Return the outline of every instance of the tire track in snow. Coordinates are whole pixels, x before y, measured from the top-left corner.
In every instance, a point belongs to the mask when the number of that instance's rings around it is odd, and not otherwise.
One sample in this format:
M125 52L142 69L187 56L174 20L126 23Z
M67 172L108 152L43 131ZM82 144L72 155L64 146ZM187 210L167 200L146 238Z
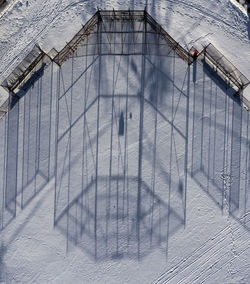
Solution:
M199 280L199 284L206 283L205 281L209 278L214 275L223 268L227 264L235 258L226 258L226 262L225 262L221 265L220 266L217 270L212 272L206 276L203 280ZM241 252L237 254L237 258L238 257L242 254L247 250L250 249L250 247L249 240L248 240L238 246L241 248ZM197 279L197 281L199 277L200 278L199 276ZM202 276L204 276L203 274Z
M13 70L12 65L26 49L29 49L31 45L34 45L41 34L47 30L51 25L62 13L67 11L75 7L80 4L87 2L89 0L83 0L72 3L65 6L64 8L60 9L60 7L62 4L62 0L59 0L55 6L56 6L51 12L50 14L55 13L55 16L47 21L42 25L43 27L29 43L9 62L8 66L5 66L4 71L0 72L1 73L7 74L6 71ZM199 14L215 21L218 23L222 23L224 26L223 30L227 33L230 33L231 36L236 37L235 24L231 24L226 21L226 19L223 19L222 16L211 12L205 11L206 7L205 8L201 6L196 3L194 4L191 2L187 3L182 0L167 0L172 4L181 6L189 9L192 11L197 11ZM10 7L9 5L8 12L14 7L16 3L20 2L20 0L14 0ZM193 18L188 12L184 11L185 16ZM173 10L173 13L180 13L177 6L177 10ZM242 32L240 32L240 36L237 32L237 36L242 38ZM228 28L232 29L232 31L228 32ZM24 38L25 35L19 36ZM19 34L19 31L16 32ZM46 18L48 18L48 14L47 16Z
M201 6L196 3L195 5L189 2L187 3L186 1L178 0L168 0L168 2L171 2L175 4L177 3L182 5L191 10L195 10L199 12L199 14L205 15L206 16L218 22L220 22L224 24L229 27L235 28L235 25L227 22L226 19L223 19L221 14L217 14L213 12L208 12L205 6L206 11L205 11L203 6ZM188 14L185 15L188 16Z
M201 259L202 260L202 264L199 262L194 269L191 270L187 276L185 274L185 278L180 280L175 284L185 283L189 284L190 283L201 283L202 279L200 278L203 278L206 274L206 279L212 276L215 272L213 272L209 273L215 265L220 267L216 270L216 272L222 269L228 262L232 261L235 257L236 256L231 256L233 252L229 249L228 248L224 254L223 251L229 244L233 244L230 241L228 245L226 242L224 246L216 245L215 250L215 251L210 257L210 253L205 260ZM244 251L250 247L249 241L248 240L244 242L239 244L237 248L240 248L242 251L239 255L244 252ZM249 233L245 231L243 234L236 238L235 237L235 241L237 241ZM204 278L203 281L205 281Z
M31 49L36 42L38 38L41 34L44 31L49 28L49 27L56 17L59 15L60 11L60 7L62 4L62 0L57 0L59 1L55 4L55 8L51 10L50 14L46 16L49 19L42 24L43 27L29 43L25 45L23 49L19 51L13 59L9 62L7 66L5 66L4 61L2 62L3 68L2 72L0 69L0 78L6 74L8 74L12 71L13 67L12 67L18 58L23 58L26 56L20 56L23 54L27 54L27 50ZM22 33L20 34L20 30L17 30L16 32L11 35L11 37L15 37L17 36L17 38L16 42L19 42L19 38L21 38L25 37L25 32L24 34ZM44 16L40 16L38 19L36 16L36 23L40 23L39 18L44 20ZM12 6L11 8L15 8L15 5L21 0L16 0ZM52 18L52 20L48 17L55 13L55 17ZM8 54L6 56L8 59ZM18 37L17 35L21 34ZM14 42L13 45L15 44Z
M206 18L211 25L218 25L222 28L224 32L234 38L239 38L246 43L248 43L248 38L244 36L242 32L242 28L240 26L238 27L239 23L232 21L230 22L220 14L216 14L214 10L210 12L208 11L208 7L204 7L196 3L193 3L189 1L188 2L184 0L168 0L167 2L173 4L171 5L176 5L176 8L172 8L168 7L168 4L166 7L171 9L175 15L175 13L176 13L184 15L189 18L193 19L194 14L193 11L197 11L197 13L201 16L197 18L199 19L197 20L204 21L204 17ZM243 14L240 16L245 17L245 15L240 11L235 10L237 9L231 9L233 13L232 14L231 18L233 18L233 16L237 16L237 19L239 19L239 14ZM225 5L225 9L230 9L230 8ZM191 13L187 12L187 9L191 11ZM228 16L229 12L227 12ZM245 22L242 20L244 22L239 22L241 23ZM197 25L200 23L196 23ZM177 8L182 7L179 9Z
M22 54L27 54L26 50L31 50L33 46L37 43L37 39L47 30L48 30L55 20L57 20L60 15L76 7L80 4L87 2L87 0L82 0L69 4L62 8L61 7L63 3L63 0L57 0L59 1L55 4L55 8L51 10L50 14L45 17L49 19L44 23L40 23L40 19L44 19L44 15L42 15L38 18L36 18L36 23L37 23L41 24L42 28L31 41L28 42L23 49L19 51L13 59L9 62L7 66L5 66L2 63L4 72L0 70L0 78L5 75L3 74L8 74L12 71L13 67L12 67L18 58L23 58ZM12 34L12 37L15 37L20 34L20 33L19 29L16 33ZM21 0L16 0L12 8L17 4ZM18 38L22 38L26 36L22 34ZM55 15L51 18L48 17L53 14Z
M231 233L231 229L228 225L213 237L211 238L201 246L194 251L187 257L186 257L180 262L176 265L168 270L160 276L157 280L153 281L154 284L167 283L177 278L181 273L192 266L195 263L203 258L207 254L212 250L216 251L217 247L219 251L223 249L228 246L228 242L226 242L221 246L222 243L227 240L227 238ZM249 233L246 229L243 234L242 234L234 240L237 240ZM233 231L235 234L243 226L239 225ZM210 253L205 260L204 264L211 259ZM196 268L195 272L198 271L197 267L200 267L200 263L196 264ZM191 276L192 272L187 276ZM247 241L246 244L250 244ZM174 283L180 283L175 281ZM247 223L250 221L248 219ZM187 283L192 283L191 281ZM216 255L217 253L213 254ZM186 279L187 275L185 278Z
M206 280L217 273L219 271L223 268L230 262L233 260L234 260L235 257L233 257L229 258L228 255L230 253L226 253L220 257L219 261L217 259L213 266L208 268L207 271L205 271L203 272L204 274L202 274L198 276L193 280L192 281L194 282L189 282L189 279L187 283L197 283L196 281L201 284L202 283L206 283ZM246 241L238 245L238 249L239 247L241 249L240 253L237 254L237 258L247 250L250 249L250 247L249 240L246 240ZM216 265L217 264L220 260L220 264L219 268L205 276L205 274L205 273L210 271L211 271L211 268ZM223 259L226 262L221 263ZM199 278L206 276L202 279Z

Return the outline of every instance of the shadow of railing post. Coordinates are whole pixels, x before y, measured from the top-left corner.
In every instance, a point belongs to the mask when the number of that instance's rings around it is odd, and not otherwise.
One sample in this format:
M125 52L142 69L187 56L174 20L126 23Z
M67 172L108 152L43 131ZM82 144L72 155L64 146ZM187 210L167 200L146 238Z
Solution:
M16 208L17 186L17 181L18 159L18 146L19 138L18 140L19 128L19 109L18 98L10 96L9 99L9 110L7 116L7 131L6 136L7 134L6 145L6 155L5 186L4 194L5 198L5 207L6 211L11 215L11 219L16 217Z

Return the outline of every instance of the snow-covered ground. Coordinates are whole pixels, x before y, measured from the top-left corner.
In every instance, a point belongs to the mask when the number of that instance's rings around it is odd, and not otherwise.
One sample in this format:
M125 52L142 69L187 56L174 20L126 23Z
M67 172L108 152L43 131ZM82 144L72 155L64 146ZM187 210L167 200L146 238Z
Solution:
M162 57L151 55L144 59L142 55L120 56L92 56L71 58L60 67L53 63L18 102L12 101L12 108L6 116L0 120L0 155L1 225L0 278L3 283L226 283L250 283L250 249L249 244L250 218L250 160L249 113L242 108L237 100L220 80L211 75L199 61L189 66L178 57ZM60 50L96 11L97 7L101 9L144 9L147 5L147 10L175 40L188 49L194 46L199 50L211 41L245 75L250 78L248 59L250 55L249 24L247 14L230 1L222 0L204 1L185 0L117 1L38 1L14 1L5 13L0 14L0 80L1 82L37 43L47 52L53 48ZM248 87L244 92L245 97L250 96ZM143 92L144 99L139 99Z

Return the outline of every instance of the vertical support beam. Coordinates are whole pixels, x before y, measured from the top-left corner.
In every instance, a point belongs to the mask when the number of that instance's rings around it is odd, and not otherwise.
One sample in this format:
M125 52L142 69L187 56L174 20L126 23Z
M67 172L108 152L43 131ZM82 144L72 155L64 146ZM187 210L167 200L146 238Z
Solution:
M186 211L187 193L187 185L188 167L188 144L189 138L188 140L189 130L189 111L190 89L190 66L192 65L188 64L188 80L187 84L188 84L187 89L187 93L186 112L186 131L185 150L185 170L184 168L185 174L185 179L184 198L184 228L186 225Z
M242 132L243 124L242 126L243 112L244 110L241 105L239 105L237 101L233 100L232 103L232 119L231 123L232 127L230 135L231 137L231 148L229 152L230 154L230 176L232 177L230 181L229 204L229 214L235 214L240 206L240 199L241 177L241 170L243 157L242 156ZM241 90L238 91L241 92Z
M226 90L225 102L224 115L224 122L223 120L224 126L224 139L223 143L224 147L223 156L223 166L222 173L224 178L223 182L222 197L221 203L222 205L222 213L224 213L224 208L226 187L226 168L225 169L226 161L226 151L227 133L227 123L228 105L228 95Z
M111 111L110 131L110 151L109 155L110 159L109 160L109 175L108 194L107 213L106 230L106 234L107 236L109 231L110 211L111 211L110 204L111 193L112 173L113 153L113 135L114 129L113 131L114 117L114 102L115 82L115 39L116 41L115 34L115 21L114 19L111 23L111 27L113 32L112 36L113 44L110 45L113 46L113 50L111 46L111 54L114 53L113 56L113 62L112 81L112 88L113 86L112 92ZM115 20L115 12L113 9L113 16Z
M145 6L144 13L144 45L145 43L144 52L144 60L145 62L145 58L148 52L147 43L147 15L146 8Z
M26 118L27 114L26 109L27 108L26 101L29 97L27 94L25 95L23 100L24 102L23 113L24 111L23 118L23 134L24 132L22 139L22 148L23 154L25 151L25 145L26 129ZM23 208L24 198L24 176L23 172L25 168L25 159L22 159L22 180L21 197L21 208Z
M19 123L19 103L17 97L9 97L10 102L9 105L7 124L7 131L6 158L6 168L5 177L6 181L5 188L5 208L8 209L11 214L11 218L16 218L16 208L17 186L17 182L18 160L18 145Z
M57 73L57 81L56 100L56 117L55 121L56 125L55 130L55 150L54 148L55 153L54 168L55 179L54 200L54 228L56 225L56 216L57 196L57 186L58 174L57 170L58 156L58 137L59 119L59 107L60 89L60 78L61 68L59 65Z
M71 74L71 84L70 101L69 121L69 153L68 160L69 164L68 175L68 188L67 203L68 201L67 208L67 251L68 253L69 245L69 227L70 219L69 221L70 200L70 196L71 178L71 153L72 135L72 114L73 96L73 81L74 63L74 55L73 53L72 60L71 58L72 62L71 69L72 67Z
M126 123L125 124L125 128L124 151L124 163L123 182L123 219L124 221L125 212L124 214L125 193L125 189L127 192L127 199L129 194L128 190L128 148L127 150L128 144L128 106L129 86L129 72L130 56L127 56L127 60L126 81L127 82L126 87L126 102L125 119ZM127 210L126 214L128 215L128 210L129 206L127 202ZM128 39L128 43L129 41L131 39ZM128 30L130 31L130 27Z
M175 86L175 63L176 53L175 48L173 48L174 52L172 72L173 72L172 86L173 88L172 92L171 111L171 133L170 138L171 136L170 143L170 161L169 174L170 176L168 186L169 186L168 197L168 214L167 233L167 237L166 252L166 256L168 253L169 238L170 230L170 223L171 203L171 197L172 177L172 164L173 148L173 144L174 126L173 127L174 119L174 106Z
M194 167L194 139L195 125L196 103L196 82L197 64L197 60L195 60L192 65L193 71L193 84L192 82L193 88L193 106L192 125L192 149L191 166L191 176L193 179ZM190 95L190 85L189 87L189 97Z
M51 81L50 98L50 112L49 119L50 123L49 128L50 126L49 143L49 150L48 169L48 182L50 179L51 171L50 166L51 168L51 142L52 130L51 132L52 126L52 111L53 95L53 89L54 75L53 77L54 71L54 64L55 63L51 62ZM55 164L55 161L54 162Z
M96 171L95 176L96 174L95 193L95 212L94 217L95 215L94 226L95 246L95 259L97 259L97 210L98 200L97 196L98 184L98 161L99 141L99 120L100 100L100 90L101 70L101 39L102 25L102 21L100 13L100 11L98 11L98 21L97 40L98 47L99 65L99 72L98 83L97 104L97 125L96 144Z
M5 224L4 225L4 220L5 202L5 197L6 179L6 175L7 153L7 133L8 135L7 128L7 121L8 113L6 113L6 115L2 118L4 121L4 130L5 128L4 135L4 159L3 164L4 162L3 173L3 184L2 197L1 195L2 201L0 205L2 206L2 207L0 215L1 221L0 219L1 225L0 229L2 230L3 229ZM9 105L9 102L8 103Z
M202 118L201 123L201 145L200 150L201 154L200 163L200 170L204 171L203 170L204 167L203 162L203 156L204 146L203 148L204 140L204 121ZM205 105L205 86L206 74L205 65L203 65L203 79L202 102L202 117L204 117ZM206 55L206 49L204 55L205 57Z
M39 172L40 168L40 162L39 164L40 158L40 143L41 137L40 139L41 127L42 108L42 103L43 83L43 79L42 77L38 80L37 85L38 83L38 88L37 103L36 101L37 107L37 112L36 123L37 127L36 132L36 149L35 166L35 192L37 191L36 186L37 188L37 175L36 173Z
M145 73L146 45L146 24L145 11L144 14L144 19L143 34L142 55L141 85L140 100L140 116L139 143L138 174L138 183L137 204L137 226L136 230L137 230L138 252L138 260L140 260L140 232L141 210L141 187L142 179L141 181L142 171L142 166L143 144L143 127L144 105L144 101L145 79Z
M151 217L150 240L150 244L152 247L153 240L153 236L154 216L154 212L156 204L155 199L155 193L156 175L157 145L157 137L158 113L158 106L159 86L159 76L161 65L161 59L158 55L155 63L156 65L155 75L156 87L154 91L155 91L155 97L154 101L155 105L155 113L154 120L155 118L154 128L155 126L154 133L154 146L153 157L152 176L152 180L151 184L152 188L152 196L150 204L151 208ZM157 50L157 54L159 54L159 46L158 44L156 48ZM159 40L160 36L158 33L158 38Z
M85 164L85 158L87 160L87 152L85 156L85 139L87 131L86 130L86 126L87 122L86 119L87 99L88 95L87 94L87 77L88 73L86 72L84 76L85 76L84 83L84 108L83 123L83 127L82 146L82 188L81 199L81 203L84 204L83 198L84 194L84 187L85 167L87 167L87 162ZM83 216L84 210L82 206L81 209L81 226L80 235L82 236L84 228L83 223ZM85 70L87 70L88 64L88 50L86 45L85 56ZM88 46L88 36L86 39ZM86 173L87 179L86 177L87 181L88 182L88 177ZM87 151L87 146L86 148L86 153ZM86 183L85 185L86 186L88 183Z

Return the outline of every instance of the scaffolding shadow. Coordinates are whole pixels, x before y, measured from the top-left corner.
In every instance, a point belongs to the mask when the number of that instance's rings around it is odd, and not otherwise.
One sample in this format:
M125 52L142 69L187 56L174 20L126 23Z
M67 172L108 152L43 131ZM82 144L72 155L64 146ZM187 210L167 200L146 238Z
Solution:
M188 65L175 50L173 46L159 47L164 40L154 30L150 30L147 38L148 42L144 45L146 25L141 19L141 14L138 23L129 20L116 23L105 18L59 69L57 82L58 96L57 102L56 149L55 174L56 174L54 224L65 235L68 250L71 244L81 247L96 261L128 257L140 260L155 249L161 247L167 256L168 250L168 237L185 225L186 211L187 162L188 102L190 69ZM65 59L63 51L58 57L59 63ZM112 11L111 16L115 17L116 13ZM185 146L178 149L180 143ZM157 39L161 43L157 47Z
M121 12L124 18L115 21L120 14L113 11L105 11L101 22L81 41L75 36L78 47L68 44L57 59L58 66L53 63L44 71L44 66L27 81L20 92L11 100L9 113L4 118L4 139L0 146L4 153L2 202L1 229L5 228L16 216L17 207L24 208L32 201L51 179L55 176L54 224L65 236L68 250L70 243L80 247L95 261L126 258L141 260L157 248L167 254L169 238L186 224L186 206L188 154L191 158L190 175L223 212L227 210L230 215L240 220L249 212L248 194L247 189L250 185L249 116L243 109L239 98L233 95L233 91L207 66L187 61L188 55L164 32L152 24L154 20L148 14L146 19L152 23L145 22L145 11L135 12L134 17L124 20L132 11ZM193 83L190 75L193 67ZM188 132L191 120L192 131ZM189 146L193 149L189 155Z
M53 69L52 64L44 75L44 64L41 69L30 77L23 87L15 96L10 96L9 101L9 111L1 121L2 125L5 124L4 137L2 148L4 154L3 167L2 199L1 231L16 217L17 211L17 207L24 209L44 187L53 175L50 164L51 158L51 138L52 132L51 127L52 109ZM51 92L51 96L47 95Z
M125 258L142 260L146 256L155 249L160 247L166 253L166 245L170 236L183 226L183 218L176 213L171 207L158 196L141 180L141 187L140 214L138 215L137 205L138 203L137 197L138 179L135 177L128 177L127 180L129 187L125 194L120 191L119 187L123 187L124 180L123 176L105 176L101 177L99 176L97 181L93 179L89 185L73 200L57 219L55 225L67 238L72 244L77 246L87 252L90 257L96 261L105 261L109 259L118 259ZM111 188L107 191L107 180L111 181ZM100 188L96 195L95 188L96 181Z
M235 95L235 90L218 77L213 70L205 64L202 65L196 62L194 68L192 92L191 103L193 105L192 124L192 150L190 174L194 181L199 185L221 210L223 214L228 214L238 221L249 231L250 228L244 226L244 220L243 216L247 216L247 213L250 207L247 200L247 189L249 186L249 165L246 161L249 156L249 137L248 132L249 118L249 114L242 106L242 102L239 94Z

